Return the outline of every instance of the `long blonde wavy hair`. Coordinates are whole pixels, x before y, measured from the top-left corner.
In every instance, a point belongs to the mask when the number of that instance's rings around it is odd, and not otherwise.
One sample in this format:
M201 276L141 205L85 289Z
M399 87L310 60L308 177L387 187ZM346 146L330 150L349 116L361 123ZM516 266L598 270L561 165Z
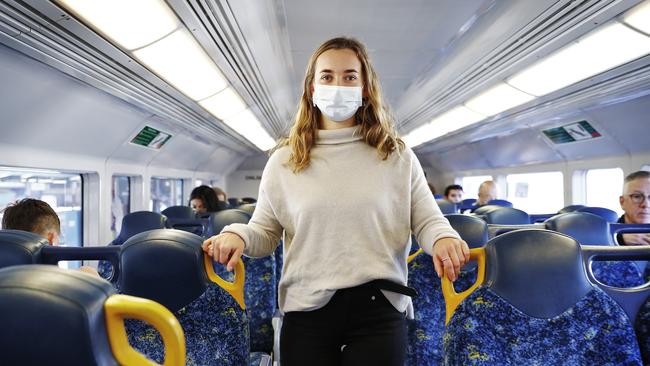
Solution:
M362 68L361 73L365 95L362 106L358 109L355 115L357 125L360 125L360 132L365 142L376 148L379 155L384 161L394 152L399 153L404 150L405 144L399 137L394 127L393 121L384 103L378 78L371 64L364 45L354 38L338 37L326 41L312 54L307 67L303 87L303 92L289 137L282 140L278 146L291 146L291 152L288 163L296 174L305 169L310 165L310 152L315 143L321 115L320 110L312 104L312 85L314 81L316 60L323 53L332 49L350 49L355 53L361 64Z

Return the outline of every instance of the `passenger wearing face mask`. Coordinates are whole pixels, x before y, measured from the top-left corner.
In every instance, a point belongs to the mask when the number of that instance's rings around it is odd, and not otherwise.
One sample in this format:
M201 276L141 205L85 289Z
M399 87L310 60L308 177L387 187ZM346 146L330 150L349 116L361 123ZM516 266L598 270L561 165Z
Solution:
M410 313L413 290L407 287L407 258L413 233L426 253L431 255L437 273L455 280L461 266L469 260L469 249L441 213L434 200L416 156L400 139L394 129L393 122L382 99L379 83L363 45L355 39L335 38L326 42L317 49L309 61L298 111L289 137L281 142L270 158L263 172L256 209L249 223L228 225L221 234L204 241L203 248L208 254L231 270L242 254L254 257L272 255L282 237L284 241L284 262L279 289L279 307L285 315L281 331L280 352L282 365L404 365L406 349L406 315Z

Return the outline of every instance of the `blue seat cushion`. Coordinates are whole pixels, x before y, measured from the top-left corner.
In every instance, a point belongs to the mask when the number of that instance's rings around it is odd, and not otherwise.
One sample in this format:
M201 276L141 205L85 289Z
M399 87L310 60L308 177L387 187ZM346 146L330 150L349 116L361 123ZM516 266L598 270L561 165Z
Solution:
M407 365L411 366L438 365L442 364L442 336L444 331L445 305L442 293L440 280L435 272L431 256L421 253L409 263L409 286L415 288L418 292L418 296L413 298L414 314L414 319L408 320L408 332ZM458 292L468 289L476 280L476 267L472 270L468 271L463 270L453 285Z
M272 255L261 258L256 258L242 257L246 268L245 300L249 317L251 350L267 353L271 353L273 349L273 335L272 319L276 306L276 277L275 259Z
M640 286L645 282L637 267L633 262L627 261L601 261L592 263L592 270L595 278L599 281L607 285L615 287L626 288Z
M487 287L482 286L474 292L461 303L450 321L443 337L444 364L449 365L502 365L506 364L521 365L641 365L641 360L638 345L630 323L625 313L616 302L599 289L593 288L573 306L558 316L549 319L533 318L523 313L504 300Z
M635 327L643 361L644 365L650 365L650 297L642 306L638 312Z
M249 348L248 320L246 312L241 309L231 295L215 284L210 284L206 292L190 304L174 313L183 328L186 341L187 365L202 365L237 366L249 364ZM150 326L140 321L130 320L126 322L129 343L152 360L162 364L164 352L162 341L158 333Z

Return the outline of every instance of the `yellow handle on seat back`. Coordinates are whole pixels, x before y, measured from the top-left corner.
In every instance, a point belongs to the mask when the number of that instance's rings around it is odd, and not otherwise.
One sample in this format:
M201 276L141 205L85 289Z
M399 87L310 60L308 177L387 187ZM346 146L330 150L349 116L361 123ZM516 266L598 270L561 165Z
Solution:
M468 289L460 293L456 293L453 283L443 274L441 281L441 286L445 301L446 312L445 325L448 323L457 307L461 302L481 285L484 281L485 277L486 257L484 248L476 248L470 250L470 259L477 260L478 264L478 273L476 282Z
M230 282L223 279L214 272L212 257L204 253L204 263L206 272L210 280L218 285L230 294L236 301L243 311L246 309L244 297L245 273L245 268L242 259L240 258L234 268L234 281Z
M412 254L408 256L407 260L407 264L414 260L416 257L422 253L423 253L423 250L421 248Z
M186 348L184 334L180 324L173 314L165 307L151 300L125 295L111 295L104 304L108 336L112 351L120 365L145 365L152 366L158 364L148 359L130 346L124 324L125 319L130 318L142 320L154 326L162 336L165 350L164 366L184 366L186 358Z

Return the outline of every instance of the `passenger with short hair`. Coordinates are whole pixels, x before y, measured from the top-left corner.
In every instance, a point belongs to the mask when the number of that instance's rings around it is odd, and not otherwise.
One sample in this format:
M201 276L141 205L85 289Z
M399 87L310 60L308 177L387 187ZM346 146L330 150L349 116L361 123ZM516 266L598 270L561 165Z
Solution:
M438 275L455 281L461 268L469 259L469 248L453 229L436 204L417 158L398 136L381 94L379 80L372 67L365 47L355 39L341 37L328 40L313 53L308 64L297 114L288 138L282 141L272 154L263 172L256 209L248 224L231 224L203 243L204 251L231 270L243 254L253 257L272 255L283 237L284 262L279 289L279 306L284 315L280 344L282 366L307 365L404 365L407 345L406 313L412 314L412 289L406 287L408 274L407 261L413 232L424 251L430 255Z
M646 171L637 171L630 174L624 179L623 192L619 199L620 204L624 214L619 218L618 222L628 224L650 224L650 172ZM620 245L650 245L650 233L642 233L638 234L618 234L617 239Z
M2 228L9 230L18 230L30 232L37 234L47 239L50 245L56 246L59 245L61 232L59 217L49 204L41 200L29 198L25 198L7 206L4 210L4 215L2 221ZM80 266L80 271L99 276L97 272L94 268L87 266Z
M491 180L485 181L479 186L478 194L478 198L475 204L477 206L482 206L487 204L491 200L496 199L498 194L497 191L497 187L495 182Z
M445 188L444 198L449 201L455 204L459 204L462 202L463 198L464 191L462 186L457 184L453 184L455 185L450 185Z
M205 185L200 185L202 186L195 187L190 194L189 205L197 214L203 214L211 212L216 212L221 209L218 202L217 195L213 189Z

